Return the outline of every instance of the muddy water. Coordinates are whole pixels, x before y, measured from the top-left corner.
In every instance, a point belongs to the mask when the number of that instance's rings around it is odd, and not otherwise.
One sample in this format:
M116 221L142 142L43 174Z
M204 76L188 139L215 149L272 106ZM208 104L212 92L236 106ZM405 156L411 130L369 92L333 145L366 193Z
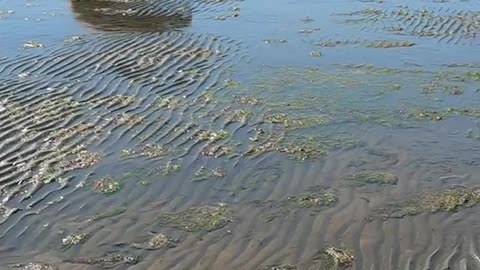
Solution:
M134 0L0 1L0 269L436 269L480 269L478 204L480 200L478 181L480 158L480 108L480 57L480 5L473 1L362 1L302 1Z

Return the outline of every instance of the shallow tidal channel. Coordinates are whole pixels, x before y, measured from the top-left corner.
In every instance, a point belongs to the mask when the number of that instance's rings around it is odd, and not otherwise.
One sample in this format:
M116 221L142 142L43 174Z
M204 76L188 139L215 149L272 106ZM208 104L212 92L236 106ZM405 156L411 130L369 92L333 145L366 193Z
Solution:
M470 0L324 0L276 0L0 0L0 269L43 270L111 269L152 270L226 270L315 270L480 269L480 106L480 3Z

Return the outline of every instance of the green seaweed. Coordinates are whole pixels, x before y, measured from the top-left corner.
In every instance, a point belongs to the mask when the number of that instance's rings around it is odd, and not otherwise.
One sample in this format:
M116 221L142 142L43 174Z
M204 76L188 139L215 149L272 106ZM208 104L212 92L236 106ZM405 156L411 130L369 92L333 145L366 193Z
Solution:
M233 218L232 213L228 206L224 204L218 204L220 205L210 206L194 207L179 212L162 214L159 218L159 223L163 225L177 228L191 232L202 231L208 232L217 230L222 228L234 219Z
M322 208L334 206L338 201L337 197L334 193L328 192L324 192L322 193L308 193L293 197L288 197L287 200L288 205L297 208Z
M11 269L26 270L57 270L58 268L52 265L38 262L31 262L27 263L13 264L9 265L10 270Z
M141 146L137 146L136 148L130 149L125 149L121 151L119 158L121 160L138 157L144 157L152 159L166 156L172 153L172 151L162 145L156 144L148 144Z
M237 146L239 146L236 144L228 144L224 145L218 145L220 146L214 145L209 145L204 148L201 153L206 156L211 156L217 158L221 158L219 157L225 156L229 157L238 152Z
M177 97L171 96L167 97L158 98L157 103L160 108L172 109L176 109L182 106L182 100Z
M130 246L136 249L152 250L156 250L167 247L167 248L171 248L176 246L173 240L164 234L160 233L156 234L150 233L148 234L140 237L130 244Z
M165 176L171 175L176 173L180 171L181 167L179 164L176 164L170 161L169 160L162 170L162 175Z
M72 263L77 264L93 265L97 265L102 268L108 269L117 267L121 265L133 265L139 263L139 257L133 253L126 251L121 252L109 252L104 254L100 256L84 257L78 257L68 260Z
M377 41L373 41L367 44L366 46L372 48L390 48L407 47L411 47L417 44L413 43L415 42L403 41L391 41L383 40L379 40Z
M90 235L86 233L75 233L77 234L72 234L65 236L62 240L62 245L63 247L68 249L69 248L72 246L82 244L86 242Z
M117 216L122 214L126 212L128 208L122 207L115 209L106 211L95 215L91 218L91 221L98 221L109 218Z
M261 101L259 98L252 96L245 96L233 95L232 103L237 103L243 105L257 105L261 103Z
M323 115L312 115L292 117L285 113L280 113L278 114L270 114L264 116L264 121L268 123L281 125L287 130L293 130L297 129L310 128L330 123L331 121L330 117Z
M285 264L281 265L270 265L263 267L257 269L259 270L296 270L297 268L296 266Z
M374 172L364 172L356 174L350 175L352 176L347 177L347 182L348 181L354 185L360 187L372 184L383 185L396 185L398 181L398 177L393 174L386 172L372 171Z
M103 194L108 195L110 195L119 191L123 188L121 184L110 177L106 177L106 178L101 179L94 182L93 189L94 192Z
M249 139L254 142L264 139L259 143L250 145L246 153L248 155L258 155L270 152L278 152L287 154L294 159L300 161L318 158L325 156L331 151L338 149L351 147L359 145L359 141L340 135L335 136L334 138L317 136L311 136L293 135L283 136L276 134L266 134L263 132Z
M418 194L406 200L397 202L390 203L386 207L375 209L370 219L379 218L385 219L394 218L401 218L408 216L417 215L421 213L455 212L463 208L471 208L480 202L480 188L474 187L456 187L445 190L436 191Z
M199 141L207 141L210 143L211 143L226 139L230 136L230 133L228 131L222 130L217 131L209 130L202 130L198 132L196 136Z
M113 118L114 123L118 125L134 126L139 124L143 124L145 122L145 118L142 116L132 114L122 113Z
M355 259L352 251L350 250L342 249L334 247L331 247L324 250L320 251L318 255L314 258L313 263L317 269L328 270L335 270L346 269L352 266Z
M226 118L226 122L229 123L239 122L243 125L247 123L252 114L252 112L248 110L242 109L237 109L233 110L229 107L225 108L220 111L220 115L222 115Z
M225 176L225 172L220 168L208 169L204 167L201 167L195 174L191 181L194 182L199 182L214 179L219 179L224 177Z

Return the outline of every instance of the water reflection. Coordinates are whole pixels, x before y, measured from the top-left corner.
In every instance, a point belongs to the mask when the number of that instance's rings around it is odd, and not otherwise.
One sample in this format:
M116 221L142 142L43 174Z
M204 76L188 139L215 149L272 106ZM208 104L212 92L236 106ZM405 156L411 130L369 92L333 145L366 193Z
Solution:
M132 1L98 0L71 0L71 7L77 19L96 29L104 31L124 31L147 32L161 32L190 26L192 21L192 9L190 1L176 1L160 0L155 2L140 0Z

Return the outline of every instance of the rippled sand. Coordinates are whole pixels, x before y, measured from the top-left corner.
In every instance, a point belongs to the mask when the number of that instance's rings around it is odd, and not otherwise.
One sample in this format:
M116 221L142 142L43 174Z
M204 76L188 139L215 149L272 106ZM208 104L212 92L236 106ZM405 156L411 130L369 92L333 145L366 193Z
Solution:
M407 1L402 7L391 1L330 1L322 2L201 0L189 1L112 0L30 1L20 2L0 1L0 46L0 107L0 269L352 269L480 269L477 204L480 200L477 177L480 152L479 100L480 64L473 55L479 55L480 5L470 1Z

